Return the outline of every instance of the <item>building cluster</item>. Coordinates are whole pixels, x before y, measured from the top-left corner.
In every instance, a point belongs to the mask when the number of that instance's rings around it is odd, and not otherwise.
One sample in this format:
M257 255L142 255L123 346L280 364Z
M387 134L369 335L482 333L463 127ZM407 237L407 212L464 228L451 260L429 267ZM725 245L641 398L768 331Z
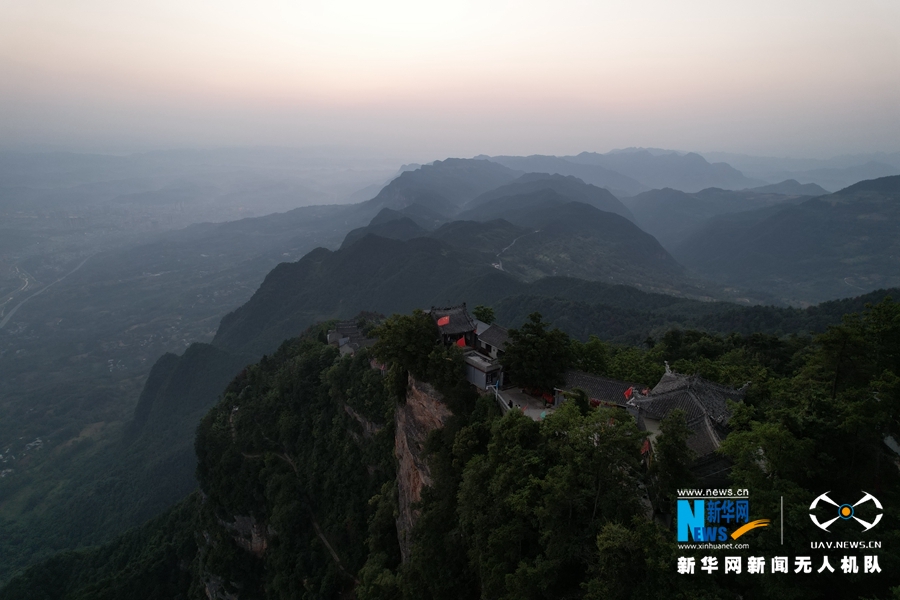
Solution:
M697 375L686 375L674 372L666 364L666 372L653 388L638 383L619 381L576 371L568 371L563 388L557 390L556 402L561 402L566 395L581 390L588 394L592 406L604 405L624 409L633 416L639 429L648 432L649 443L644 450L651 453L660 429L660 423L674 410L684 410L686 424L691 432L686 445L694 452L695 460L691 470L709 487L725 487L727 483L728 460L716 452L728 432L728 423L732 415L727 401L743 402L747 386L736 389L710 382Z
M508 339L508 331L497 325L484 323L472 317L463 305L443 308L434 307L428 311L438 326L443 343L457 345L465 350L466 379L482 391L493 391L504 412L516 407L535 419L543 418L568 397L579 390L585 393L591 405L615 407L625 410L633 416L639 428L649 434L645 452L651 454L662 420L677 408L684 411L686 422L691 434L686 443L696 457L693 470L703 482L713 485L724 483L728 469L727 460L716 452L728 431L728 423L732 415L727 401L743 402L747 386L736 389L706 381L697 375L685 375L674 372L666 364L666 372L655 386L634 382L621 381L573 370L565 373L565 383L553 393L537 398L508 384L499 360L505 350Z
M499 358L504 351L508 338L508 333L506 329L497 325L485 323L471 316L463 303L462 305L444 308L432 307L427 313L431 315L438 327L442 341L447 345L454 345L463 348L467 380L483 392L491 388L498 389L504 387L504 377Z
M463 350L466 379L481 391L493 393L504 412L517 409L536 420L542 419L573 394L584 393L592 407L607 406L627 411L634 419L639 429L648 432L648 441L643 450L650 460L661 422L674 410L684 410L686 424L692 433L686 442L696 458L692 469L704 483L714 486L727 483L728 461L716 452L728 432L728 423L732 415L728 401L743 402L746 386L736 389L709 382L696 375L685 375L674 372L666 364L666 372L654 387L638 382L620 381L575 370L566 371L564 383L552 393L535 394L519 389L507 378L500 361L510 337L506 328L478 320L469 313L465 304L449 307L434 307L426 311L437 325L441 342L448 346L455 345ZM338 322L327 334L327 342L339 348L341 355L352 355L361 349L373 345L375 340L366 336L355 321ZM373 368L386 368L372 359Z
M334 329L327 331L327 343L337 347L341 356L354 354L360 349L374 345L376 340L372 338L368 338L359 327L358 323L354 321L343 321L337 323Z

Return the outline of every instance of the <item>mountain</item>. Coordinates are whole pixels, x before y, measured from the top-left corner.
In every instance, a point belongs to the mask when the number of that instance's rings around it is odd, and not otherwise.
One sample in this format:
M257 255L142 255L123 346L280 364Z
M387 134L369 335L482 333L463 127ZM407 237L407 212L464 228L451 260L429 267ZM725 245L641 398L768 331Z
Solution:
M522 290L523 282L553 275L639 285L644 289L699 296L709 293L695 287L683 275L683 269L654 239L625 218L578 202L540 206L517 215L513 224L502 221L449 223L427 237L398 241L369 234L335 252L320 247L297 262L281 264L272 271L248 303L223 318L213 344L234 353L243 349L259 354L273 350L281 340L319 320L350 317L363 310L387 313L465 301L487 303Z
M583 152L575 156L563 157L569 161L587 165L598 165L625 175L638 181L651 188L672 188L686 192L696 192L709 187L716 187L726 189L742 189L758 185L763 182L751 179L727 163L710 163L697 153L680 154L675 152L663 153L652 153L646 150L639 149L631 152L625 151L603 154Z
M427 230L432 230L447 222L448 218L429 208L419 203L413 203L401 209L399 213L410 218L420 226Z
M652 329L676 326L708 327L716 331L748 330L746 316L753 315L760 331L787 333L791 331L821 330L825 323L838 322L842 313L858 305L839 304L835 310L818 312L817 321L805 321L804 312L789 308L749 307L727 302L712 302L643 291L633 287L567 277L545 277L528 283L491 265L494 249L522 231L518 227L499 220L483 223L453 222L430 234L439 239L423 238L400 241L370 235L341 250L316 249L295 263L283 263L272 271L249 301L223 319L212 345L231 353L259 355L272 352L283 340L323 319L350 319L363 310L386 314L460 303L506 306L510 316L536 297L559 308L554 310L554 318L564 319L566 308L581 302L578 312L596 326L587 331L577 323L571 333L580 337L592 332L605 337L642 341ZM587 213L596 212L638 229L626 219L574 203L569 209L583 222ZM607 321L585 316L593 311L603 314L619 314L628 326L615 325L616 316ZM501 256L505 271L508 260L522 260L522 256L508 259L505 251ZM665 267L670 259L649 256L649 260L661 261ZM584 229L593 229L598 223L585 222ZM517 248L529 235L507 250Z
M367 309L374 279L386 280L384 309L394 311L394 301L416 288L411 303L398 303L396 309L480 298L487 302L512 293L523 283L515 279L557 272L597 277L609 272L616 283L633 278L653 289L667 289L642 279L642 268L622 254L611 263L601 259L610 242L593 243L592 232L574 232L561 226L556 234L526 245L527 237L515 242L508 257L498 253L534 228L507 224L469 223L446 228L430 241L425 231L448 219L415 202L396 211L356 206L312 206L270 216L223 223L205 223L158 235L146 243L67 260L45 271L23 264L42 285L71 272L63 282L34 297L10 319L0 335L0 371L9 418L0 419L4 439L49 439L45 452L16 469L16 476L4 478L0 520L4 531L16 532L0 550L0 581L13 569L56 550L97 542L135 523L135 515L147 515L148 507L162 507L190 481L191 460L181 443L158 447L143 443L155 435L138 426L146 413L179 415L178 410L158 407L198 406L212 399L180 393L168 386L146 388L132 429L125 427L156 358L184 352L191 342L212 340L219 320L250 297L268 271L281 262L296 260L316 246L337 248L350 228L366 226L408 229L401 237L420 236L418 242L400 246L396 255L372 253L371 272L347 278L336 291L316 281L303 293L324 295L318 311L289 323L303 329L316 319L333 315L353 317L346 305ZM142 432L127 452L146 457L150 475L113 447L130 431ZM486 161L463 161L463 167L505 173L498 181L509 184L520 175ZM431 243L451 264L436 270L427 255L414 248ZM485 177L461 199L497 188L497 180ZM92 518L70 508L72 499L94 498L83 503ZM157 485L156 477L169 468L174 485ZM272 344L298 330L271 331ZM402 273L421 269L434 276L433 281ZM454 161L445 161L431 172L454 171ZM89 535L85 528L92 523L104 523L103 529ZM158 372L166 372L174 358L161 359ZM21 247L29 239L1 239ZM503 262L516 276L491 266ZM600 200L606 193L582 185ZM409 217L421 227L394 222ZM583 266L569 258L584 254ZM190 414L180 423L192 428ZM114 488L102 493L105 480ZM571 199L559 196L560 207ZM693 296L706 292L687 288ZM35 365L44 365L38 378ZM119 469L132 470L126 478ZM191 364L192 349L184 364ZM61 472L66 483L58 486Z
M683 269L655 239L641 230L626 218L577 202L547 203L519 213L510 214L508 218L513 224L534 229L534 233L523 237L501 254L502 268L529 281L552 275L564 276L641 286L645 289L659 291L676 288L687 283Z
M374 214L383 208L401 209L415 203L423 206L441 215L451 215L458 211L459 206L485 192L511 182L522 174L494 162L474 159L456 159L452 158L419 167L410 171L404 171L387 185L372 199L359 205L359 210Z
M688 153L687 152L670 149L665 149L649 147L628 147L626 148L622 148L610 150L607 154L613 155L614 154L629 154L639 152L647 152L654 156L659 156L671 154L683 155Z
M879 163L889 165L900 169L900 152L889 153L881 152L862 154L837 156L827 159L816 159L777 157L753 156L740 154L717 152L703 152L703 157L712 162L727 162L750 177L776 181L783 179L791 175L778 177L787 173L798 173L823 170L840 170L856 167L870 163Z
M365 224L348 206L320 206L232 222L199 224L149 237L134 235L131 244L80 255L54 240L54 261L44 266L36 255L2 259L23 266L32 277L21 310L0 316L0 382L0 439L4 440L0 471L16 466L0 482L0 582L14 570L59 551L102 542L164 509L194 487L191 439L197 418L217 399L223 385L251 359L237 359L218 370L222 352L195 342L211 341L221 318L248 300L270 270L280 262L297 259L321 244L337 248L348 229ZM184 370L169 378L169 361L184 353ZM149 386L151 367L162 356L159 374L160 386ZM81 230L60 228L64 239L90 239ZM147 427L131 430L126 423L145 414ZM195 378L194 387L181 388L185 369ZM26 445L39 437L44 443L40 450L26 451ZM194 394L202 382L206 392Z
M497 255L496 267L529 281L542 277L556 275L639 285L649 290L661 291L689 287L682 268L655 239L637 227L626 217L580 202L574 202L554 189L516 183L511 189L539 189L510 196L503 196L504 189L493 191L470 203L474 207L459 214L457 218L463 220L489 221L502 219L525 230ZM559 177L555 180L560 188L577 184L576 190L584 192L586 187L578 181Z
M573 176L567 176L556 174L527 173L515 181L485 193L467 203L464 208L470 210L488 202L506 196L517 196L548 189L555 191L571 200L591 205L601 210L618 214L634 221L632 213L622 202L606 189L588 184Z
M721 253L723 249L731 248L733 243L747 232L750 227L760 223L788 208L791 204L783 203L758 209L732 213L711 217L688 231L686 236L672 248L672 253L680 263L693 268L698 265Z
M314 250L295 263L284 263L273 269L248 303L223 318L213 344L224 349L248 348L257 353L269 352L287 337L301 332L314 322L334 318L348 318L364 310L387 313L410 311L415 308L451 304L458 299L453 287L468 279L495 272L488 262L481 262L434 239L416 238L405 242L369 235L353 244L333 252L321 247ZM496 273L499 280L512 276Z
M23 378L2 377L11 399L27 379L35 383L2 427L8 428L48 423L56 445L45 450L80 469L50 473L55 464L27 473L23 487L10 491L6 479L0 494L3 510L21 511L25 517L14 523L2 513L4 567L23 565L55 550L98 542L171 503L191 484L190 436L199 414L214 403L231 375L323 317L350 318L375 304L384 313L463 301L493 305L503 323L516 324L536 309L582 340L592 334L633 344L665 333L670 327L696 326L712 330L780 333L814 330L808 312L697 301L568 277L538 277L560 273L695 296L705 295L682 277L680 268L654 240L620 215L578 202L553 189L543 188L529 193L487 199L476 208L510 219L444 222L451 217L416 202L396 210L378 206L311 207L290 213L232 223L196 225L129 250L99 254L65 282L74 293L57 297L58 285L33 300L11 323L25 325L7 337L3 365L35 363L35 352L54 339L53 370L23 370ZM275 269L250 302L224 319L214 346L187 343L195 338L210 339L219 316L242 303L274 264L303 255L314 245L336 248L348 229L366 224L357 241L333 252L320 248ZM516 181L517 173L496 178L475 174L482 181L457 194L459 205L442 196L440 207L454 212L477 197ZM183 356L165 353L147 379L132 423L126 428L118 414L129 414L152 359L161 355L157 332ZM228 416L236 405L224 403L215 426L224 428L222 473L229 473ZM73 407L90 407L95 418L76 427L63 419ZM293 366L309 384L319 386L321 371L302 361ZM852 197L870 203L890 192L889 187L853 190ZM109 354L129 368L123 376L106 367ZM80 348L85 340L68 331L92 331L95 347ZM65 367L83 376L63 381L56 370ZM384 239L395 227L408 241ZM754 224L774 216L751 211ZM131 403L122 402L126 388L135 390ZM338 404L340 419L355 417ZM332 460L328 449L313 460ZM836 321L820 317L814 327ZM290 498L296 488L279 488ZM107 438L94 435L105 426ZM368 429L351 430L362 437ZM432 218L426 226L416 218Z
M828 190L838 190L862 181L900 174L900 167L875 161L871 161L864 164L841 168L821 168L812 170L784 173L784 177L790 177L804 183L816 183Z
M602 154L587 152L563 157L536 155L525 157L503 156L490 157L490 160L511 168L532 173L550 173L574 176L586 182L612 191L620 196L632 196L652 188L672 188L687 192L694 192L711 187L730 189L744 189L766 183L760 180L748 178L727 163L710 163L697 153L680 153L672 151L651 151L644 149L629 149Z
M500 322L514 324L536 310L584 341L591 334L636 344L650 335L658 338L672 327L700 327L708 330L785 333L823 330L851 306L846 302L805 310L742 306L721 302L704 302L658 294L649 294L630 287L551 276L527 284L481 261L481 251L489 251L518 232L515 225L493 222L468 224L456 221L430 234L460 243L456 248L438 239L419 238L403 242L370 235L341 251L315 250L296 263L284 263L271 272L249 302L223 319L213 347L195 344L183 356L165 355L151 371L131 428L138 439L116 454L139 451L154 478L165 477L179 485L162 485L146 498L130 496L147 485L139 468L125 478L130 462L97 464L99 477L76 483L81 487L64 510L54 515L59 520L72 519L88 533L96 524L119 520L125 505L128 519L177 499L176 492L185 490L194 462L186 452L198 414L215 402L227 377L239 370L244 356L258 357L272 352L286 339L323 317L352 318L360 307L387 313L465 301L496 306ZM219 493L230 494L232 474L245 472L233 465L259 450L249 445L233 455L236 446L206 446L207 457L221 457ZM303 384L320 389L320 370L335 364L329 357L292 363L292 377L302 377ZM625 219L586 205L546 207L548 212L562 214L567 210L590 230L597 225L584 218L592 213L634 227ZM4 521L4 530L15 534L6 540L11 544L30 535L57 536L44 550L51 553L65 533L52 522L42 531L12 528ZM365 440L366 431L351 412L340 406L317 423L336 423ZM239 396L230 396L210 425L224 443L231 438L227 427ZM279 394L293 389L284 378L274 387L262 384L252 368L238 378L249 395L277 388ZM246 547L251 549L255 525L246 512L247 519L233 523L235 537L246 535ZM309 455L316 465L333 465L337 455L326 444ZM336 509L321 526L330 535L339 531L346 514ZM342 384L339 388L364 400L370 393L369 382L354 390ZM550 223L551 215L522 215L525 224ZM283 489L290 499L327 488ZM884 188L854 190L861 197L882 197ZM295 398L277 403L276 410L305 406ZM351 439L352 435L330 430L328 439ZM328 511L330 496L318 496L319 509ZM173 547L163 543L144 547L147 553ZM234 420L255 421L241 404L241 413ZM74 458L88 446L87 441L72 446ZM59 559L63 562L96 555L80 553ZM354 455L345 464L368 465ZM91 572L110 561L106 558L93 564ZM469 249L469 243L480 239L486 245ZM380 387L381 376L364 364L362 370L375 374ZM879 300L875 294L851 303ZM272 413L257 413L262 425ZM175 560L170 564L185 565L191 561ZM16 597L14 585L6 597ZM308 480L316 487L322 479ZM302 536L316 530L308 526ZM133 551L136 541L125 544Z
M646 190L648 186L632 178L600 165L579 163L555 156L533 155L528 157L505 156L484 157L492 162L497 163L516 170L531 173L546 173L573 176L587 183L610 190L617 195L630 196Z
M515 225L503 219L496 219L484 222L458 220L446 224L428 235L454 247L486 253L490 256L495 256L511 245L518 238L524 235L532 233L532 229Z
M798 196L817 196L829 194L829 192L817 184L812 183L802 184L793 179L788 179L778 183L749 189L749 191L760 193L768 193Z
M116 435L101 435L102 422L86 427L80 435L50 450L65 456L65 478L58 473L51 481L42 481L43 470L39 466L30 474L33 486L31 508L21 519L0 518L0 526L5 533L0 542L3 559L0 581L7 578L11 572L56 553L101 543L116 534L161 514L196 488L193 436L200 419L219 398L223 389L246 364L257 358L234 355L208 345L196 343L187 348L181 356L170 353L162 355L150 371L131 422L115 430ZM4 488L6 502L16 503L15 488Z
M722 281L769 291L790 302L811 303L900 284L900 175L861 182L830 195L812 199L776 212L746 213L746 219L715 222L682 243L674 252L684 264L709 277ZM713 231L724 224L726 231Z
M383 213L392 209L383 209L368 226L351 230L345 238L342 244L342 248L350 245L367 235L375 235L390 239L405 240L425 236L429 232L410 218L394 211L398 218L376 222L377 217L384 217Z
M671 568L679 552L672 532L651 517L670 508L655 496L651 513L646 505L647 485L659 485L651 475L671 469L661 459L649 474L641 452L645 437L627 411L565 402L533 420L520 410L502 410L492 394L479 397L462 377L464 362L457 348L440 346L434 321L427 315L396 315L381 330L382 351L377 357L391 368L373 370L367 350L343 358L323 340L328 323L312 327L235 376L198 424L195 441L199 489L162 515L104 545L57 555L20 573L0 591L0 600L159 598L441 598L520 597L524 564L557 599L581 597L584 589L627 589L641 598L689 584ZM554 289L589 301L607 297L606 310L589 311L587 301L569 301L574 316L566 326L619 328L619 313L632 322L668 310L671 317L691 305L725 319L742 320L753 334L717 336L698 331L668 330L649 342L650 350L614 347L596 340L570 348L577 361L597 374L653 384L672 366L726 387L750 381L754 418L724 440L721 452L753 472L734 469L735 486L763 478L769 466L777 466L784 483L805 500L839 482L850 494L880 484L881 494L895 497L900 486L891 451L883 442L890 414L873 421L875 428L847 427L848 415L873 419L871 390L885 386L885 374L896 368L899 305L885 301L859 318L846 319L838 344L833 332L816 344L802 337L777 338L759 333L776 322L796 328L831 325L863 302L880 300L884 293L809 309L737 308L729 315L719 306L645 294L632 289L559 279L550 283ZM812 597L887 597L892 579L823 580L790 573L771 581L705 578L701 590L717 597L789 597L804 589ZM755 538L759 547L799 555L809 549L809 537L780 542L776 531ZM877 457L862 464L845 449L855 442ZM542 306L547 298L523 297L516 310ZM797 520L808 517L807 500L788 507ZM779 509L779 497L773 494L764 507L775 515ZM881 552L885 565L899 560L891 549ZM894 532L896 517L887 512L884 526ZM683 472L692 465L688 458L674 467ZM807 448L804 453L783 452L785 447ZM796 470L799 459L812 468ZM637 551L640 569L632 569Z
M627 204L635 215L635 222L645 231L651 234L666 248L670 251L701 228L710 218L724 214L748 211L766 206L794 202L803 197L789 196L769 192L724 190L716 188L710 188L694 193L687 193L668 188L642 193L628 200Z
M502 196L487 199L473 207L463 211L455 217L459 220L466 220L485 221L497 219L515 220L515 215L521 215L536 208L551 206L559 206L572 202L571 198L551 188L544 188L514 195Z

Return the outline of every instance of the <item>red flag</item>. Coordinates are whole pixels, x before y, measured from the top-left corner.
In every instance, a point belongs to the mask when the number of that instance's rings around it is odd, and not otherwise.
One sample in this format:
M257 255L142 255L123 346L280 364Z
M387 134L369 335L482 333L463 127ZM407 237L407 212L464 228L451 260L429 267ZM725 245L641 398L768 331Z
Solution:
M631 387L626 390L625 389L624 395L626 399L630 399L632 395L633 391L633 387Z
M645 454L649 452L651 448L649 440L645 438L644 442L643 442L641 450L641 454Z
M440 327L448 325L450 322L450 318L449 316L445 316L440 318L437 320L437 325Z
M456 345L462 348L467 346L466 342L465 337L461 337L456 341Z

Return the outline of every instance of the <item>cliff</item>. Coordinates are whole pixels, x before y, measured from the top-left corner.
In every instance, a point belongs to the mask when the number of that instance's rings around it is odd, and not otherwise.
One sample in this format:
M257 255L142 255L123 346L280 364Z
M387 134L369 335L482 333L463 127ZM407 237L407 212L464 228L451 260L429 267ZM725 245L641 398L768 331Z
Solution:
M419 514L416 504L420 501L422 488L431 484L431 474L424 456L425 442L430 432L443 427L452 413L444 403L442 397L431 385L416 380L410 376L405 403L397 407L395 414L396 431L394 452L398 462L397 468L398 500L399 512L396 523L401 552L402 561L406 562L409 556L410 546L410 534Z

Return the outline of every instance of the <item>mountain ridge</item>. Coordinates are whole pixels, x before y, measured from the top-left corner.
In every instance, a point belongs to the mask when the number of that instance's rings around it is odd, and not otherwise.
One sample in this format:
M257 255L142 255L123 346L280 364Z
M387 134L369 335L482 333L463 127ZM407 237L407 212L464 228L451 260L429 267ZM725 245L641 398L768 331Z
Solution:
M846 294L847 289L864 291L900 285L900 175L860 182L833 194L811 199L770 214L766 213L750 214L743 224L734 222L729 226L728 247L720 237L716 245L714 231L702 231L682 243L675 251L688 267L721 281L776 290L788 301L812 302L832 299ZM712 244L728 249L712 256L707 249Z

